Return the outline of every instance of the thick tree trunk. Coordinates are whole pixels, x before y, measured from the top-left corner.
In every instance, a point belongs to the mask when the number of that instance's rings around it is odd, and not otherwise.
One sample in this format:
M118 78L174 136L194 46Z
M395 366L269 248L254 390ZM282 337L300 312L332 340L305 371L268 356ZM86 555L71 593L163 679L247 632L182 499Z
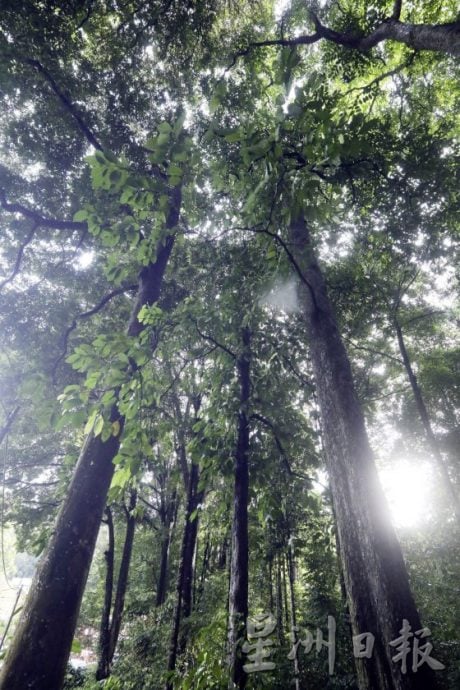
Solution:
M112 606L114 575L115 544L113 518L111 509L108 506L105 511L107 517L107 521L109 541L107 549L105 553L106 565L106 573L104 603L101 620L99 640L99 654L98 665L96 673L96 679L100 680L109 676L110 672L110 617Z
M92 435L85 440L67 496L59 514L53 535L39 565L0 676L0 690L61 690L82 598L107 497L114 470L113 460L117 453L124 420L114 406L110 421L120 423L120 432L106 441ZM160 249L156 262L143 268L139 276L139 291L128 328L129 335L137 336L143 327L136 317L144 304L152 304L158 300L164 273L174 242L174 235L170 235ZM173 230L177 225L181 200L180 187L173 191L167 228Z
M238 432L234 468L234 507L232 527L232 542L230 574L228 647L228 658L230 670L230 688L232 681L239 690L245 688L247 677L243 669L244 661L241 648L244 639L248 610L248 509L249 475L248 461L249 451L249 419L248 410L250 395L250 340L251 334L249 328L245 327L242 331L242 351L237 360L237 365L240 389L240 402L238 416Z
M409 381L411 386L417 409L423 425L430 448L436 461L442 477L444 485L454 507L457 517L460 518L460 508L458 496L451 479L432 428L430 419L421 390L411 364L410 358L406 348L401 326L395 316L394 323L400 352Z
M305 218L300 217L291 224L291 253L302 276L301 295L308 325L312 363L321 414L327 465L334 505L344 577L354 635L369 632L376 636L372 657L357 659L358 684L362 690L419 690L435 687L434 674L426 663L413 673L409 663L407 674L401 674L401 663L392 661L396 649L388 644L397 638L404 619L408 620L414 632L422 627L409 585L407 572L399 545L391 523L368 440L362 413L354 388L349 360L340 336L326 290L325 281L313 253Z

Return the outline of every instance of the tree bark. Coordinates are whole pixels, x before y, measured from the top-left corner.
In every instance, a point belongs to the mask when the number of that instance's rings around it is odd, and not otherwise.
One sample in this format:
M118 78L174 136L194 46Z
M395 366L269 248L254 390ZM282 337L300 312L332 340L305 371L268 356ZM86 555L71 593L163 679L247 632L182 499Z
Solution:
M194 557L198 531L199 517L197 511L198 506L202 503L204 496L204 490L198 491L199 477L199 468L197 464L193 463L191 467L189 480L190 486L190 497L187 508L186 528L184 534L184 559L185 559L182 583L182 614L183 618L188 618L192 610L193 572ZM191 518L194 512L196 514L192 520Z
M193 556L195 548L198 526L198 514L191 519L192 515L203 498L204 491L197 491L199 480L199 466L193 462L188 474L189 478L186 507L184 519L184 526L177 584L177 598L171 635L168 665L168 671L173 672L176 667L177 658L184 649L186 642L186 635L180 635L181 621L189 616L191 611L193 576ZM164 690L172 690L172 683L168 680Z
M132 512L136 506L137 500L137 493L134 489L131 493L129 505L126 518L127 521L125 538L119 571L110 629L109 663L112 664L120 632L124 608L125 598L127 589L129 573L135 531L136 519Z
M89 435L84 443L67 496L59 514L53 535L38 567L4 664L0 678L0 690L61 690L82 598L107 497L114 470L113 460L118 451L124 420L114 404L110 421L120 423L119 434L103 442L100 436ZM141 306L152 304L158 300L164 274L174 243L174 233L170 233L159 250L157 260L140 271L138 295L129 321L128 334L136 337L144 328L137 318ZM173 231L178 223L181 198L179 186L171 194L171 203L166 225L168 230Z
M289 542L287 553L287 560L289 580L290 608L290 625L293 645L297 639L296 634L297 623L296 606L294 585L295 581L295 567L293 555L293 550L291 545ZM299 673L299 667L297 653L294 658L294 679L295 689L299 690L300 686L298 677Z
M248 410L250 395L250 340L251 334L249 328L245 327L242 331L242 351L237 360L237 366L240 390L240 399L238 417L238 431L234 467L234 507L232 527L232 542L230 574L228 647L228 659L230 671L230 681L240 690L245 688L247 677L243 669L244 661L241 650L242 643L244 639L248 610L248 510L249 476L248 460L249 452L249 419Z
M275 598L276 604L277 636L280 646L284 640L283 607L282 577L281 566L281 559L280 554L275 555L276 569L276 588L275 592L276 596Z
M415 50L425 50L445 53L456 56L460 55L460 21L435 25L415 24L402 22L396 17L390 17L383 21L370 33L365 36L350 32L339 32L324 25L314 13L310 12L311 18L315 25L315 33L298 36L294 38L271 39L251 43L250 48L270 46L284 46L311 45L323 39L351 49L367 51L384 41L391 40L402 43ZM239 54L246 54L249 49L247 49Z
M442 476L444 485L452 501L457 518L460 518L460 507L457 493L451 479L432 428L430 419L421 390L411 364L410 358L405 343L401 326L396 316L393 320L396 332L400 352L407 375L411 386L417 409L423 425L430 448L436 461Z
M204 591L206 574L209 572L209 565L211 549L210 537L208 532L207 536L203 556L201 571L195 594L194 595L194 607L196 608L202 598Z
M165 602L168 586L169 554L170 550L172 526L176 510L177 496L175 488L167 506L162 507L160 514L161 522L161 527L163 531L161 546L160 568L157 585L157 589L155 605L157 608Z
M115 539L112 512L109 506L105 511L107 517L107 521L109 541L107 549L105 553L106 565L106 573L104 603L101 620L99 640L99 654L98 665L96 673L96 680L100 680L106 678L110 673L110 617L112 606L114 575Z
M379 43L386 40L393 40L404 44L416 50L425 50L448 53L454 55L460 55L460 22L456 22L439 25L430 25L406 23L393 18L390 18L383 22L369 35L361 37L340 33L326 27L317 22L316 27L320 37L348 47L366 51L374 47Z
M322 421L327 466L334 505L344 577L354 635L369 632L376 636L372 657L356 659L359 687L363 690L421 690L435 687L434 674L426 663L414 673L409 667L407 674L402 674L400 664L392 661L396 649L388 644L397 638L404 618L408 620L414 632L422 627L411 592L402 553L389 517L388 509L378 478L360 406L355 392L350 365L327 294L325 281L314 255L305 219L301 215L291 223L290 234L291 250L302 278L300 293L309 330L311 357Z

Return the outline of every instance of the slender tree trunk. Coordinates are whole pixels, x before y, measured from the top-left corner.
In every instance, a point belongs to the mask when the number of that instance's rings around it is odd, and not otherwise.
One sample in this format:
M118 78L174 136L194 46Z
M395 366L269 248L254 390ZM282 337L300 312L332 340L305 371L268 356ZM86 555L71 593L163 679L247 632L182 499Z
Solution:
M186 642L186 634L180 635L181 621L189 616L191 612L193 573L193 555L195 548L198 525L198 514L191 519L192 515L203 498L203 491L197 491L199 480L199 468L197 464L193 463L190 469L186 509L184 519L184 529L182 541L178 576L177 581L177 598L171 635L168 665L168 671L173 672L176 667L177 658L184 649ZM171 690L173 684L168 681L165 686L166 690Z
M269 610L273 613L275 608L274 603L274 599L273 576L273 556L270 554L268 558L268 580L269 602Z
M280 571L281 576L282 592L284 599L284 615L285 629L289 631L289 610L288 589L287 584L288 578L286 574L287 567L286 566L286 562L283 554L279 553L281 573Z
M113 460L118 451L124 420L114 405L111 422L119 422L119 434L103 442L100 436L89 435L82 449L68 493L58 517L53 535L38 567L0 677L0 690L61 690L82 598L107 497L114 470ZM143 268L139 275L139 290L128 327L128 335L137 336L144 327L136 318L142 306L152 304L158 300L164 273L175 241L172 233L159 250L156 262ZM181 199L180 188L174 188L166 227L172 231L178 222Z
M227 565L227 558L228 542L227 535L225 535L222 542L219 547L218 557L217 562L217 568L221 570L225 569Z
M113 587L114 579L114 566L115 544L114 529L112 512L109 506L105 511L107 518L108 533L109 541L107 549L105 553L106 565L106 573L104 603L101 620L99 640L99 654L98 665L96 673L96 679L100 680L108 677L110 673L110 616L112 608Z
M209 532L207 535L205 547L203 555L202 565L196 593L194 597L194 607L196 608L202 598L204 591L204 586L206 574L209 570L209 565L211 549L210 539Z
M230 681L240 690L245 688L247 677L243 669L244 660L240 648L245 636L245 630L248 613L248 508L249 474L248 464L249 446L249 423L248 408L250 396L250 330L246 326L242 331L242 351L237 360L237 365L240 389L240 401L238 417L238 433L234 469L234 509L232 527L232 544L230 574L228 649L230 673Z
M287 552L287 559L289 582L290 608L290 626L293 644L297 638L296 630L297 626L296 606L294 585L295 583L295 565L292 550L292 546L289 544ZM294 682L296 690L300 689L298 674L299 676L299 667L297 653L294 658Z
M19 406L17 406L8 416L4 425L0 430L0 445L9 432L17 414L19 411Z
M129 505L126 518L127 521L125 538L118 577L110 630L110 641L109 662L112 664L121 627L129 575L136 523L136 519L132 512L136 506L137 500L137 492L133 490L131 493Z
M460 508L458 496L451 479L432 428L430 419L421 390L411 364L410 358L406 347L400 323L395 316L393 320L396 332L400 352L412 390L420 418L424 427L428 443L439 468L446 489L449 495L452 500L457 518L460 518Z
M175 515L177 503L177 493L174 488L173 494L168 503L164 508L161 521L162 525L163 535L161 545L160 568L157 585L157 591L155 605L157 608L165 602L168 586L169 556L173 524L175 520Z
M1 651L6 638L13 618L16 612L19 600L23 589L23 584L18 589L13 607L3 632L2 637L0 641L0 651Z
M192 597L193 583L194 561L197 539L199 520L197 509L202 502L204 497L204 490L198 491L199 477L199 468L197 464L193 463L191 468L189 481L191 486L190 493L190 500L188 504L186 529L184 533L185 540L184 551L184 556L185 560L182 584L182 614L184 618L188 618L192 610ZM194 513L196 514L192 519Z
M390 521L388 509L378 478L365 427L363 415L355 392L349 360L340 336L326 290L325 282L312 250L307 226L302 215L291 224L290 250L302 277L300 296L304 306L309 333L312 363L321 414L327 465L334 505L341 556L353 630L354 635L370 632L376 637L372 657L357 659L358 685L363 690L415 690L435 687L434 673L425 663L414 674L409 666L406 675L401 673L401 664L393 661L395 649L388 644L398 637L404 619L408 619L413 631L423 628L410 589L406 568L400 547Z
M155 604L156 608L162 606L166 598L168 569L169 561L170 539L170 529L165 527L167 531L163 538L161 546L160 569L158 578Z
M280 554L277 554L276 559L276 607L277 633L279 645L283 643L284 635L283 612L283 604L282 581L281 562L280 558Z

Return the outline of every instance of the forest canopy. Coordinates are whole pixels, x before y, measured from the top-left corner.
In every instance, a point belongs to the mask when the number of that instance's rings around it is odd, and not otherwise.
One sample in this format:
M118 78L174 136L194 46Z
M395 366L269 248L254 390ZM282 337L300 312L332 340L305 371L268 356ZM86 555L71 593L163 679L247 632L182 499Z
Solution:
M268 689L454 690L460 682L459 432L460 384L458 322L459 88L460 21L454 0L318 0L70 0L1 0L0 10L0 417L2 594L7 602L0 607L0 690L97 690L249 690Z

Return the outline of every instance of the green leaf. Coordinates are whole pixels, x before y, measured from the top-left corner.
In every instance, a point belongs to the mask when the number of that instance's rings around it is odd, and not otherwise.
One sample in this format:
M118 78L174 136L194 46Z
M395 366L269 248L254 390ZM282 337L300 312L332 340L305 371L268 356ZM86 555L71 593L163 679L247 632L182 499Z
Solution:
M102 415L98 415L95 421L93 431L95 436L97 436L102 432L104 425L104 419Z
M98 415L98 410L96 409L94 410L93 410L89 417L85 426L84 431L85 434L89 434L93 429L96 419Z
M171 130L173 129L169 123L165 121L164 121L157 127L158 131L163 134L168 134L173 131Z
M225 135L225 140L230 143L234 143L240 141L243 137L243 133L239 127L238 129L234 131L229 134Z

